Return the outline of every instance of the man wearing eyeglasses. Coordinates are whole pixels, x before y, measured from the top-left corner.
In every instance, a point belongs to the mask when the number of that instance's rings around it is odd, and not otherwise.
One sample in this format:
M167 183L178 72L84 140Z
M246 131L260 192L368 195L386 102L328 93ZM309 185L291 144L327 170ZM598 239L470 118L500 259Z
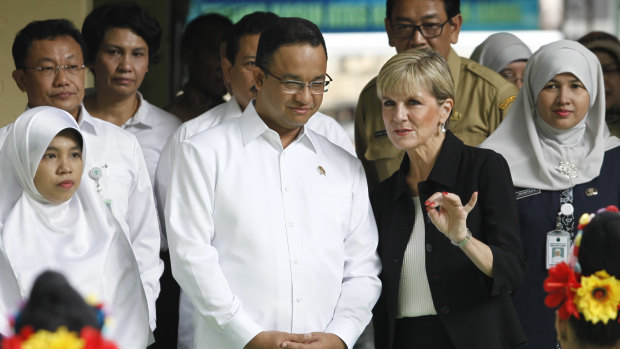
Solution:
M181 142L175 153L166 206L166 221L173 274L196 308L195 348L351 348L371 317L371 310L380 294L380 283L377 277L380 267L376 254L377 232L370 205L362 166L356 158L305 126L319 108L328 84L326 47L318 27L306 20L297 18L280 18L261 34L258 45L254 75L257 93L255 100L249 103L239 118L232 119Z
M162 220L164 226L163 216L170 173L173 163L174 151L180 142L190 138L194 135L230 119L240 117L243 112L252 99L256 98L256 90L254 78L254 71L258 41L261 33L277 20L278 16L274 13L257 11L249 14L241 18L229 31L227 36L226 55L222 57L223 77L230 87L232 98L227 102L213 108L197 117L182 124L168 140L161 154L156 174L155 184L156 198ZM339 123L329 116L317 111L305 126L324 136L333 143L343 148L355 156L355 152L351 138ZM193 324L193 307L186 295L182 293L180 298L179 313L179 322L178 349L191 348L194 333ZM324 82L320 81L322 91Z
M12 52L16 68L12 75L19 89L27 94L28 107L50 106L65 110L75 118L82 132L89 154L89 161L83 170L89 174L88 179L94 182L102 199L108 203L119 223L128 234L140 272L148 305L151 329L155 329L155 301L160 291L159 278L164 267L159 258L160 235L152 188L141 148L134 136L112 124L92 117L81 104L84 96L85 68L83 54L84 45L80 33L71 22L62 18L30 22L15 37ZM0 148L4 141L12 124L0 129ZM0 198L3 189L0 184Z
M390 46L395 47L398 53L411 49L423 48L436 50L447 60L455 85L456 92L454 109L446 126L465 143L472 146L478 145L492 133L503 119L517 94L518 90L497 73L466 58L459 57L451 46L457 43L463 19L460 13L460 0L387 0L385 24ZM381 113L381 105L376 92L376 79L372 79L365 87L360 95L356 111L355 124L355 137L356 151L364 166L371 191L379 182L386 179L399 168L404 152L394 148L387 136Z

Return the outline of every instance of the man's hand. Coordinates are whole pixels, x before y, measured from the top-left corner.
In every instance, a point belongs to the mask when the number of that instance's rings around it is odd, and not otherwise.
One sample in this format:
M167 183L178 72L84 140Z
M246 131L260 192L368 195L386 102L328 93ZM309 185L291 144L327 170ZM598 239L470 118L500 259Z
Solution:
M295 341L286 341L282 343L281 348L294 349L347 349L346 344L336 335L330 333L316 332L312 332L309 338L310 339L303 342Z
M267 349L284 348L283 343L307 343L312 340L312 336L309 334L293 334L284 332L274 331L263 331L258 334L248 343L246 345L243 349Z

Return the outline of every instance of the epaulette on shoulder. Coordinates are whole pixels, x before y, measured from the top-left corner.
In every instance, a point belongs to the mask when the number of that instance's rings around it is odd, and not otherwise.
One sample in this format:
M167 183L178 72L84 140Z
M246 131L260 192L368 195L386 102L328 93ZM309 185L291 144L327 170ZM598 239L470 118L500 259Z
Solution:
M499 104L499 108L500 110L504 110L518 97L514 95L507 98Z
M507 83L506 79L493 70L474 61L467 59L467 62L465 66L467 70L468 70L486 81L494 86L499 88Z

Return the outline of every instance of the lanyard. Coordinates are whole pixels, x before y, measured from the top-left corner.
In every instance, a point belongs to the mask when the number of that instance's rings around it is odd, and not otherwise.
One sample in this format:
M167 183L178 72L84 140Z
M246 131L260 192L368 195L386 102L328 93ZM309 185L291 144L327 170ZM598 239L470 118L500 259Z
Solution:
M573 188L567 188L569 189L562 190L560 196L560 209L556 222L556 230L563 230L569 233L572 241L575 237L574 220L573 193Z

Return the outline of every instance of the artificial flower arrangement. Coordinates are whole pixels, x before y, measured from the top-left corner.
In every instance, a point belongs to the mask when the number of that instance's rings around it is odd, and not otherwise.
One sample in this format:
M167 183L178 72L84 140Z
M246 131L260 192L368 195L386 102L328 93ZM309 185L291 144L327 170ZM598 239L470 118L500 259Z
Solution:
M100 330L87 326L82 328L79 335L75 332L69 331L66 327L61 326L54 332L41 329L35 332L32 326L23 326L20 331L13 336L4 338L0 344L0 349L119 349L114 343L105 339ZM91 296L85 300L96 310L96 315L99 322L103 325L110 320L104 313L102 304L97 302ZM13 327L16 321L15 319L20 316L19 311L16 316L10 321Z
M34 331L31 326L25 326L20 332L14 336L3 339L1 349L118 349L116 345L104 338L99 330L89 327L84 327L81 331L79 336L74 332L70 332L64 327L60 327L54 332L43 330Z
M575 239L570 265L563 262L555 266L549 270L549 275L544 282L544 289L548 294L545 299L546 306L553 308L559 307L558 314L561 319L568 319L571 315L580 320L580 313L584 316L585 320L595 324L599 322L606 324L611 320L615 320L618 316L618 310L620 306L620 281L603 270L597 272L589 276L582 276L578 260L579 248L584 227L594 218L595 214L585 214L580 217L578 228L579 232ZM618 208L614 206L609 206L598 211L597 213L607 211L618 212Z

